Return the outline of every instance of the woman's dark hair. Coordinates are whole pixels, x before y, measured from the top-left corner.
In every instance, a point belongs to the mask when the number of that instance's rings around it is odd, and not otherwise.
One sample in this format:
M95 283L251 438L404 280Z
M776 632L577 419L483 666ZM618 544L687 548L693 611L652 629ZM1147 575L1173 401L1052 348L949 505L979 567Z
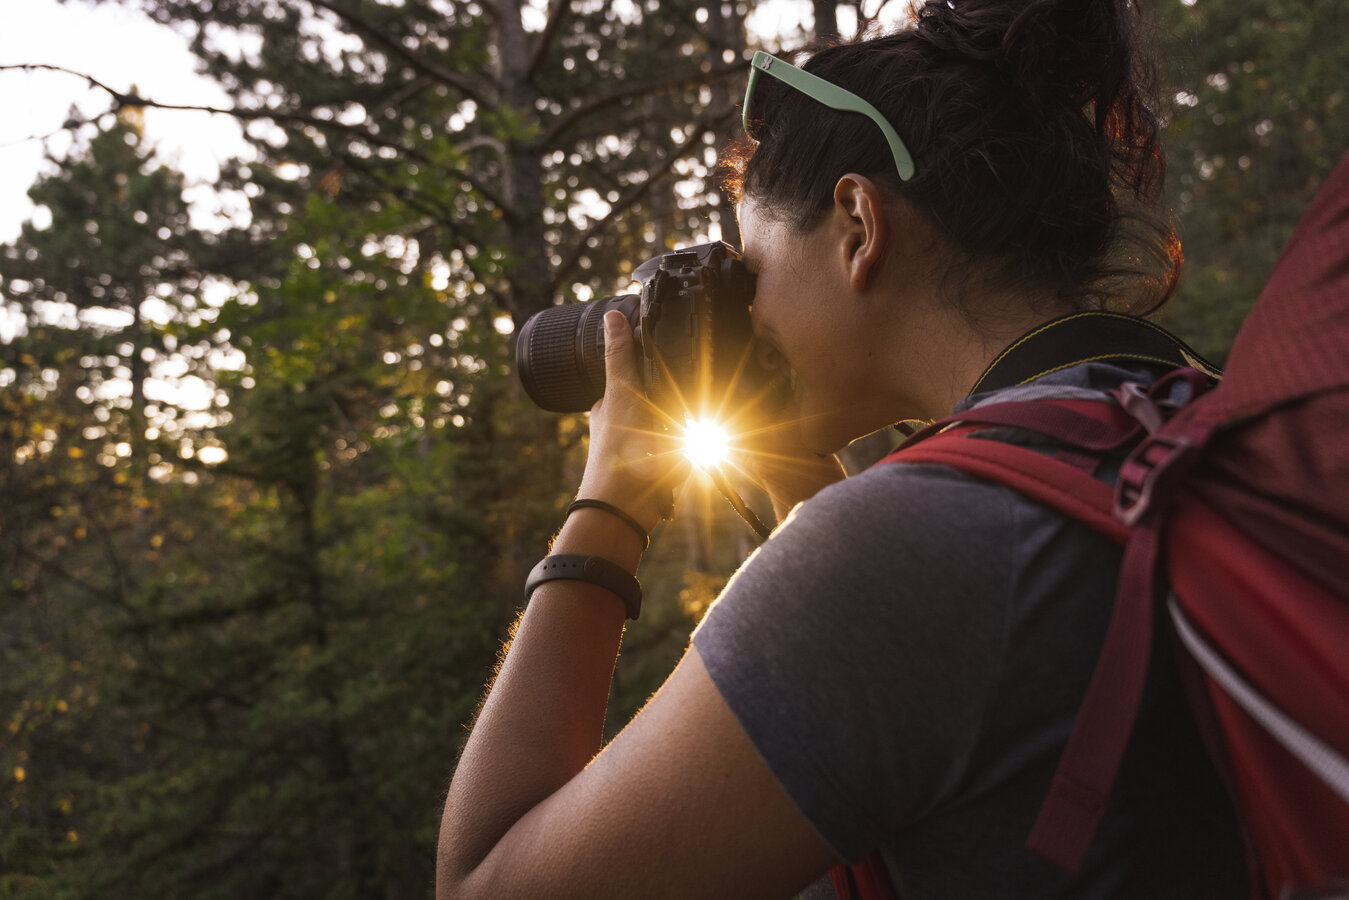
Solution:
M931 221L975 272L1002 285L1044 289L1080 308L1121 300L1137 311L1155 311L1172 292L1182 260L1173 230L1154 214L1164 173L1150 65L1138 48L1133 0L930 0L917 11L916 26L887 36L828 47L811 56L805 69L868 100L891 122L914 156L916 174L900 183L892 156L877 126L863 116L836 112L767 75L758 78L749 140L733 146L723 167L732 193L751 196L768 214L806 230L828 210L838 177L855 171L898 193Z

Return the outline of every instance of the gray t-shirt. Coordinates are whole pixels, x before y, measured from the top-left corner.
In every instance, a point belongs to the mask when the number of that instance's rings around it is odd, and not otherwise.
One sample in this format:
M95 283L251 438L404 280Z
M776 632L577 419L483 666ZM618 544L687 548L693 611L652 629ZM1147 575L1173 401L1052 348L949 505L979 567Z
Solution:
M1080 874L1071 877L1024 847L1095 665L1113 602L1121 550L1095 532L1010 490L934 465L885 464L830 487L799 507L736 574L692 638L716 685L782 786L838 857L853 863L879 847L901 897L1244 897L1244 870L1234 820L1189 717L1166 637L1158 632L1145 701L1101 828ZM1091 363L977 400L1098 389L1140 374Z

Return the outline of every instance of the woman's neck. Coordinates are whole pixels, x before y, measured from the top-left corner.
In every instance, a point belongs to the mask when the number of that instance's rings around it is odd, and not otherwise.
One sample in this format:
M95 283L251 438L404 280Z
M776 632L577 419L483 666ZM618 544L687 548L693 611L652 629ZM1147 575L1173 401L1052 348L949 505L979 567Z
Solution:
M1061 302L1050 302L1021 295L1017 297L992 298L986 296L966 306L950 302L935 303L926 310L916 310L912 320L901 328L896 358L904 361L893 369L894 383L892 393L913 408L904 417L934 420L948 415L956 404L967 396L981 375L1006 347L1023 335L1050 320L1071 311L1073 307ZM979 309L977 316L968 314L965 309Z

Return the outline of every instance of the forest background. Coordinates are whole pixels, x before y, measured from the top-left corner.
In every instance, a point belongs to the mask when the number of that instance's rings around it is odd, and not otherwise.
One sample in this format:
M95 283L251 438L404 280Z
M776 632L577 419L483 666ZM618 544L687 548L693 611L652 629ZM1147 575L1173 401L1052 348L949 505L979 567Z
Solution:
M512 337L528 315L554 303L619 293L636 264L661 251L716 236L738 245L734 219L712 176L718 147L734 134L750 50L790 50L815 37L864 28L893 9L835 0L799 4L799 26L774 35L747 33L747 0L122 0L190 36L200 67L226 90L255 157L225 165L218 186L244 210L228 228L193 227L180 174L158 160L138 124L153 99L110 86L106 115L68 121L75 145L29 192L45 215L0 251L0 303L14 336L0 347L0 898L400 898L430 895L440 802L455 756L519 603L523 574L544 551L584 459L585 419L541 413L523 398L512 370ZM1169 198L1189 259L1183 282L1162 320L1219 362L1303 208L1349 143L1343 113L1349 8L1339 0L1155 0L1170 157ZM700 613L752 546L745 526L698 481L644 563L645 615L629 630L612 693L610 728L618 728L671 669Z

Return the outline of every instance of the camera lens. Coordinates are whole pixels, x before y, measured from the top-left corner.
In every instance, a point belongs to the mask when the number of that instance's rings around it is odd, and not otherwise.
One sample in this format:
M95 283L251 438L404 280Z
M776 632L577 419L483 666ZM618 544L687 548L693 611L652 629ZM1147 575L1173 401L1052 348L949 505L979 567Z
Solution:
M639 299L636 295L624 295L589 302L552 307L535 314L523 326L518 337L516 351L518 372L527 394L541 408L555 412L570 413L587 411L603 396L605 385L604 360L603 315L610 309L620 309L632 323L636 317Z

